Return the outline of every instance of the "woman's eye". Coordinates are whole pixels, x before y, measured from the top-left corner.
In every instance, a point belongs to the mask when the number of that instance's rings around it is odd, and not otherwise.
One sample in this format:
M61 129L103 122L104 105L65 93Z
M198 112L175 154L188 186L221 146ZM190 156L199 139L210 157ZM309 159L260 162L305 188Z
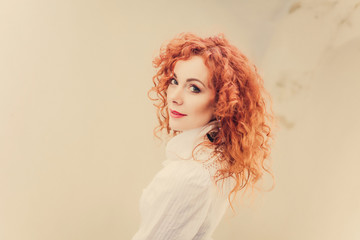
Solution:
M193 85L191 85L190 88L191 91L195 93L199 93L200 91L200 90L197 86Z
M175 85L177 84L177 80L175 78L171 78L173 79L170 79L170 84Z

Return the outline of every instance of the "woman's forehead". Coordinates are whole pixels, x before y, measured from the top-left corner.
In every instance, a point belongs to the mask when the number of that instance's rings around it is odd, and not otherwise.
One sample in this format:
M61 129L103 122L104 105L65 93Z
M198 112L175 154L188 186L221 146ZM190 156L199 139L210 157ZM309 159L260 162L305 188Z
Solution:
M194 56L190 58L185 60L181 60L177 61L174 67L174 72L178 78L182 79L195 78L200 80L208 84L210 76L210 73L208 67L206 66L203 58L199 56Z

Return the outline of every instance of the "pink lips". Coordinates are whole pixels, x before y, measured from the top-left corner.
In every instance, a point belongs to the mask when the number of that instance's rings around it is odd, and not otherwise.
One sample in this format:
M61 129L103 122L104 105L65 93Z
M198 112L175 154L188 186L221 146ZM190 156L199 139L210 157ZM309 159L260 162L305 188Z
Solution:
M170 109L170 116L174 118L180 118L186 116L186 114L183 114L176 111Z

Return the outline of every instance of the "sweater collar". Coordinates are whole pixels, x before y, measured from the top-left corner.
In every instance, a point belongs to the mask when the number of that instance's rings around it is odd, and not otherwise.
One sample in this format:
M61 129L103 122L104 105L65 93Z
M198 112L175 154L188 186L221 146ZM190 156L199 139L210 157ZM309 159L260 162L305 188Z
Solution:
M213 129L216 125L216 120L210 122L204 126L197 128L189 130L184 131L175 136L167 143L166 150L166 156L168 160L191 160L192 156L193 149L200 143L204 141L208 140L206 134Z

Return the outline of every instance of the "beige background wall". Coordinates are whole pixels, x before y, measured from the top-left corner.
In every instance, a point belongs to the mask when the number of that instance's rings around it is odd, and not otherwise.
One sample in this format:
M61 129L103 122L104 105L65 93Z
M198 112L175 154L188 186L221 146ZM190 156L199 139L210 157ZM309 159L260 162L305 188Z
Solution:
M214 239L335 240L360 240L359 224L360 220L360 156L359 151L360 93L360 1L304 0L296 1L274 0L238 1L199 0L195 1L64 1L0 1L0 240L61 240L130 239L139 226L138 201L142 190L161 167L164 156L164 145L153 139L152 130L156 123L153 107L146 97L153 72L151 61L162 42L183 31L191 31L204 36L222 32L257 64L274 99L274 108L280 120L280 128L273 154L273 163L277 186L272 192L259 195L253 203L239 206L237 215L227 214L214 234Z

